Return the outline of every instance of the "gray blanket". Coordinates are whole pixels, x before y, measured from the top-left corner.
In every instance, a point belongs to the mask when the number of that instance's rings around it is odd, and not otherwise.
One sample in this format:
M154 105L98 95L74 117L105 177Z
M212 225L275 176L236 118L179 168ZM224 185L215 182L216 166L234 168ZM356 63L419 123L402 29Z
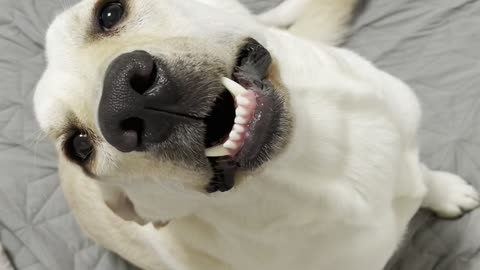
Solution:
M58 184L55 155L51 144L41 135L33 117L31 100L34 86L44 66L43 49L45 31L53 16L76 0L0 0L0 173L0 237L18 270L121 270L133 268L116 256L104 250L85 238L69 212ZM433 168L455 171L480 188L480 1L468 0L371 0L370 4L354 23L352 34L345 45L372 60L380 67L403 79L413 86L423 103L424 119L420 134L422 159ZM422 212L414 219L404 244L388 266L388 270L480 270L480 210L458 220L446 221L437 219L429 213ZM243 0L256 10L269 8L283 0Z
M13 268L11 264L10 260L7 255L7 254L4 250L1 244L0 247L0 270L13 270Z

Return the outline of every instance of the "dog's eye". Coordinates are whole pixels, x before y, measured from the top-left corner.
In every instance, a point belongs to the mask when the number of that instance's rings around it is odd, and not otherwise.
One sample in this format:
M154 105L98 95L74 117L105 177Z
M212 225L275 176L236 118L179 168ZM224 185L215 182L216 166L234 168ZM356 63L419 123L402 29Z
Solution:
M99 14L99 18L98 18L100 26L106 31L110 30L111 29L116 25L119 23L122 18L124 13L124 9L122 4L118 2L111 2L103 6Z
M88 135L83 133L80 133L76 134L70 138L69 142L67 142L67 151L70 156L75 160L79 162L84 162L88 160L93 152L93 146L92 141Z

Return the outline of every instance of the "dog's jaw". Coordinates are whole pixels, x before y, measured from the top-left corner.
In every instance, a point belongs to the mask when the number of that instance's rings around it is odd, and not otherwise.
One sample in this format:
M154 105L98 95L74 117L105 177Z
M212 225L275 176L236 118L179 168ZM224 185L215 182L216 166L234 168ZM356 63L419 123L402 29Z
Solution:
M235 97L236 115L232 129L227 133L223 142L219 145L208 148L206 152L214 170L214 176L207 188L208 192L220 191L224 192L232 188L235 182L235 170L254 171L267 163L285 148L291 132L291 119L287 102L287 98L279 94L269 77L272 70L272 58L268 50L253 39L249 39L246 44L241 50L238 57L237 64L232 75L232 79L223 78L222 81L226 89ZM209 125L216 125L215 121ZM216 157L221 157L218 161Z

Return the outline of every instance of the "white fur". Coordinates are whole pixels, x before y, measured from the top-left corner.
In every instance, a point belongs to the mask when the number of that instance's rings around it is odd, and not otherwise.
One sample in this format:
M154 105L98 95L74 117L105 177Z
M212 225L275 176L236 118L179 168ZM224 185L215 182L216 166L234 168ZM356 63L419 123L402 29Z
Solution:
M341 42L346 33L347 28L345 26L351 18L352 13L358 0L286 0L276 7L258 16L258 20L268 25L286 28L291 32L298 36L312 40L317 42L335 44Z
M201 191L206 176L180 169L175 164L159 163L142 154L121 154L106 143L101 143L95 171L102 177L99 181L90 178L76 165L69 162L60 151L63 133L53 137L58 140L61 178L66 197L80 225L92 239L144 269L151 270L313 270L324 269L347 270L381 270L399 244L411 218L421 205L435 210L441 215L453 217L478 206L478 193L457 176L428 170L418 159L416 135L421 113L416 97L407 85L382 71L352 52L299 38L290 33L260 25L237 2L222 0L183 1L155 0L131 0L134 10L130 15L142 19L130 24L122 35L90 46L82 40L94 1L86 0L57 19L49 31L47 42L49 65L38 86L35 97L36 115L43 129L51 133L68 123L67 114L72 113L99 136L95 115L106 65L119 53L139 48L154 52L167 49L156 44L176 35L202 37L234 44L236 35L251 35L267 47L278 64L281 81L287 89L294 121L294 129L288 148L262 169L251 174L238 175L238 185L228 193L208 195ZM321 33L331 33L318 39L337 40L336 29L343 29L340 19ZM156 228L150 224L143 226L128 219L171 221L167 226ZM351 2L338 12L342 18L353 9ZM199 50L222 52L207 41L208 47L197 46ZM298 17L296 12L292 17L283 18L289 23ZM135 210L129 208L125 198L131 201ZM323 25L311 25L311 29L321 29Z

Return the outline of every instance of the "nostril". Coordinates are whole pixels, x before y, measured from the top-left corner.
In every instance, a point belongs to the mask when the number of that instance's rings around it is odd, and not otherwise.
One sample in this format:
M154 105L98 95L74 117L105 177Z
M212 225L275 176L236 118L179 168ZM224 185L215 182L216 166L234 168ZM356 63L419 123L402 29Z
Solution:
M119 150L125 152L130 152L136 150L141 143L143 132L144 134L144 120L137 118L130 118L125 120L120 123L120 127L123 132L122 137L122 141L121 145L118 145Z
M134 131L141 137L140 135L142 135L144 131L144 122L142 119L138 118L130 118L121 122L121 129L125 131Z
M141 95L143 95L154 85L157 75L157 67L154 63L152 69L148 74L142 74L138 73L134 74L130 80L130 84L133 90Z

